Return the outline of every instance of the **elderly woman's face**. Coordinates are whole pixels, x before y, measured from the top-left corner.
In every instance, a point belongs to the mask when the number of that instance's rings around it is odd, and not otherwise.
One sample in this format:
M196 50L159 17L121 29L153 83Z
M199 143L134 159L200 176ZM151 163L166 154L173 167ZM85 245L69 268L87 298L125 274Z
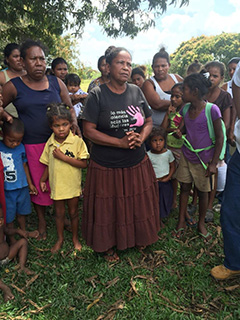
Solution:
M23 58L23 64L25 69L30 77L36 80L39 80L43 78L45 74L46 68L45 54L41 48L37 46L35 46L26 50L26 55L24 60Z
M124 82L123 83L129 80L131 74L132 66L132 61L131 57L129 53L125 51L120 51L117 56L113 59L111 65L109 65L110 77L116 81L120 82Z
M159 80L165 80L167 78L168 72L170 66L166 59L164 58L157 58L156 60L155 58L154 64L152 66L153 71L156 79Z
M12 69L16 71L22 71L23 67L22 62L20 56L20 51L18 49L14 49L9 56L10 57L6 57L6 60L10 69Z

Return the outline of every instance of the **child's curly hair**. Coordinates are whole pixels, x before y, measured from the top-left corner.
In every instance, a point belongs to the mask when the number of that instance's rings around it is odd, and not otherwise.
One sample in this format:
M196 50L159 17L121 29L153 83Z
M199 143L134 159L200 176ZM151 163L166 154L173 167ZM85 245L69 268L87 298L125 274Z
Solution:
M151 144L151 141L154 136L162 136L164 139L164 148L166 148L167 133L165 129L162 127L153 127L153 128L147 140L147 142L150 148Z
M47 113L46 113L48 121L50 127L52 126L54 119L53 120L54 115L57 119L65 119L69 121L71 124L72 120L72 117L70 111L70 107L63 103L52 103L47 105Z

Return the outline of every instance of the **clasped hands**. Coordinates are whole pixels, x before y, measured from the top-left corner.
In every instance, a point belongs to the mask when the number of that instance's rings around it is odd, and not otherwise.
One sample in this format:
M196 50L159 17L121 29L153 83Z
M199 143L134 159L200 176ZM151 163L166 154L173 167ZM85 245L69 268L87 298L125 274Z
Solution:
M142 142L142 138L140 134L136 132L132 131L128 131L127 133L126 131L126 136L125 136L121 139L123 144L122 147L128 149L136 149L137 147L141 147L143 140Z

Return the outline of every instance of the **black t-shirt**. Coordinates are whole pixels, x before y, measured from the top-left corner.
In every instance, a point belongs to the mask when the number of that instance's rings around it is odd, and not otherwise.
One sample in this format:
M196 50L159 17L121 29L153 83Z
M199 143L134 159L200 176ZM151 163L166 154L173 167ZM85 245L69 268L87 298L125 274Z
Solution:
M127 84L125 92L121 94L117 94L111 91L105 83L99 87L95 87L89 94L83 114L83 119L84 119L97 125L97 130L111 136L118 138L123 138L127 131L133 130L136 132L140 133L145 121L145 119L151 116L151 111L145 98L140 88L135 85ZM144 145L138 148L132 150L128 149L124 149L93 144L91 155L92 160L103 166L113 168L121 168L133 166L141 162L145 155L145 150Z

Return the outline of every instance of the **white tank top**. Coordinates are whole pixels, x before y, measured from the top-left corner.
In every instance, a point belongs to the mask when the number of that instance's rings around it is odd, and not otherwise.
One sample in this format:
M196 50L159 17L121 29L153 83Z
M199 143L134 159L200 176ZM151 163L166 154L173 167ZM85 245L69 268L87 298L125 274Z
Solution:
M153 125L156 126L160 126L163 120L166 113L166 111L161 111L153 109L152 110L152 115ZM159 84L156 80L154 76L153 76L149 78L153 81L156 91L156 92L159 96L161 100L166 100L170 101L171 94L165 93L161 88ZM176 83L178 83L178 81L175 75L173 74L169 74L169 75L173 80Z

